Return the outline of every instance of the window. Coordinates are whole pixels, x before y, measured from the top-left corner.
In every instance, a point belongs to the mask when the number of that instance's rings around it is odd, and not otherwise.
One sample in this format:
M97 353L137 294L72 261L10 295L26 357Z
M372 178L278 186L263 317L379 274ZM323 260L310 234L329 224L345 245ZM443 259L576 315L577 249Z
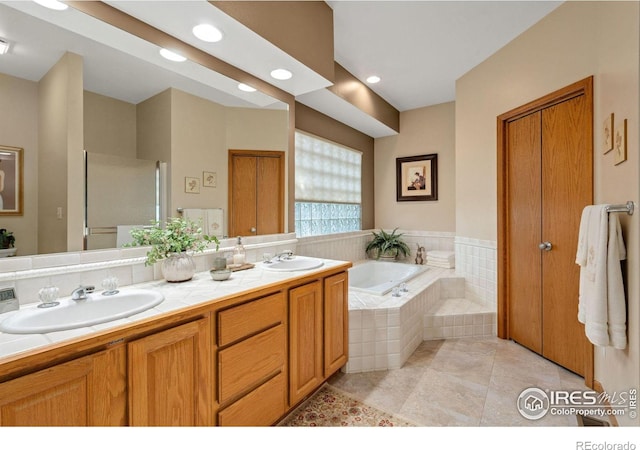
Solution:
M295 227L297 236L301 237L360 230L361 226L361 176L362 156L360 152L333 143L301 132L295 132Z

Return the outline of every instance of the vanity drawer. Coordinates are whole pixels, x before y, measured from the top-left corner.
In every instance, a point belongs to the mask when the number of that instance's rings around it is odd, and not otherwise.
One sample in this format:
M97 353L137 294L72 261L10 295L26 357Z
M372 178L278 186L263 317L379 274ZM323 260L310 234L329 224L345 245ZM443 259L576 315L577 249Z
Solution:
M218 355L219 379L219 402L222 404L247 391L251 390L277 372L284 370L286 357L285 326L281 324L220 351Z
M225 310L218 313L218 346L222 347L263 330L284 322L286 318L286 303L284 293L278 291L278 293Z
M243 397L225 409L218 413L218 424L221 426L268 426L273 424L286 412L286 378L282 372L259 387Z

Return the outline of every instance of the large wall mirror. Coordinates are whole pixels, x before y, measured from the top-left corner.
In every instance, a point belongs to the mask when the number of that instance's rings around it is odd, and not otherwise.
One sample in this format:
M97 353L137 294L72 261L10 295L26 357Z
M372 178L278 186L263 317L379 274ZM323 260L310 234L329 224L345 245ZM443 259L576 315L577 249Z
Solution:
M224 229L221 234L226 235L226 213L228 209L228 149L287 151L289 139L289 106L261 92L239 91L237 82L191 61L177 63L160 59L157 47L138 38L127 40L123 31L92 18L95 28L104 28L105 43L89 38L78 28L81 21L69 15L68 26L48 19L58 12L46 10L32 2L1 2L0 7L0 38L10 43L9 53L0 56L0 102L3 106L3 119L0 123L0 145L24 148L24 212L22 216L1 217L0 227L14 232L18 256L82 250L86 244L87 228L94 228L103 234L94 238L89 248L108 248L117 246L117 228L137 224L149 218L177 216L179 208L221 209L225 212ZM99 219L86 221L86 208L99 212ZM98 163L97 168L85 178L85 166ZM85 201L85 181L93 192ZM144 176L132 170L139 166ZM69 14L86 15L75 10ZM92 182L100 176L101 184Z

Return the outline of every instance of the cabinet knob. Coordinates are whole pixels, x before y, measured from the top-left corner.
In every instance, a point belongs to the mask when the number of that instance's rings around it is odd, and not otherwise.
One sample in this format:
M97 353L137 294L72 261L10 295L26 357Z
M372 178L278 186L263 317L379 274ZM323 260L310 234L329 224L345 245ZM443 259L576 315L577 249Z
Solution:
M256 227L251 227L250 230L251 231L249 232L256 233L257 229L256 231Z
M539 248L540 250L549 251L552 249L552 245L550 242L546 241L539 244Z

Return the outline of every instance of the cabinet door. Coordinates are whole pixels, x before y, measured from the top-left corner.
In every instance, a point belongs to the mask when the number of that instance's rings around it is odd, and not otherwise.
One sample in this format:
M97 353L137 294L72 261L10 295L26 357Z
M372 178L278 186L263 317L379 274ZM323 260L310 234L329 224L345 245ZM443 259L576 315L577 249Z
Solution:
M0 425L5 426L126 426L126 353L125 346L121 346L61 364L0 384Z
M347 362L348 356L348 283L347 272L338 274L324 279L324 377L327 378L341 368Z
M316 281L291 290L289 294L290 334L290 405L294 405L323 382L323 316L322 285L320 281Z
M211 391L212 381L211 358L209 351L211 339L211 329L208 317L160 332L130 343L128 348L129 376L130 424L136 426L195 426L212 424L212 412Z

